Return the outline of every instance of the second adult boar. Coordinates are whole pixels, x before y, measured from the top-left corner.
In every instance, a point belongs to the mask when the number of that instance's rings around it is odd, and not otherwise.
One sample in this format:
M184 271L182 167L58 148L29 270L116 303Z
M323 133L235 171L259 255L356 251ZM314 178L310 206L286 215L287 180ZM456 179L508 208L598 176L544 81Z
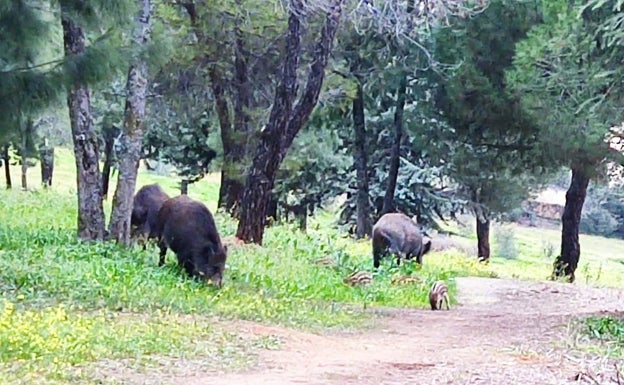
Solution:
M194 276L204 280L209 280L214 284L221 288L227 255L227 249L222 243L213 216L205 205L186 196L182 195L168 200L161 206L156 223L156 231L159 237L160 254L159 267L164 264L167 247L177 254L178 262L190 276Z
M169 197L158 184L150 184L142 187L136 193L133 200L133 207L131 217L131 234L133 238L141 237L145 240L158 237L154 232L155 223L157 219L158 213L163 204Z
M372 242L374 265L375 269L379 267L381 258L389 251L397 256L397 264L400 264L400 258L410 259L416 258L417 263L422 264L422 256L430 250L431 244L431 239L424 239L417 224L405 214L397 213L389 213L382 216L373 227L372 236Z

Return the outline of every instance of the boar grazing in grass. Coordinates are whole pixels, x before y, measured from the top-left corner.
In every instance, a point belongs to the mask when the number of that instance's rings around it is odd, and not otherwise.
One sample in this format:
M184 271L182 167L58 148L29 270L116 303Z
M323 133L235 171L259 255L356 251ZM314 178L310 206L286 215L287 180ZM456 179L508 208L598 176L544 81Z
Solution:
M397 256L397 263L399 266L401 258L411 259L415 257L418 264L422 264L422 256L430 250L431 244L431 239L424 239L417 224L405 214L397 213L389 213L382 216L373 227L372 236L372 245L373 251L374 267L378 268L380 264L380 259L389 251Z
M151 238L158 238L154 231L155 224L157 219L158 213L163 204L169 197L158 184L150 184L142 187L135 195L133 201L133 207L131 215L131 234L132 238L136 238L141 237L144 242ZM143 246L145 249L145 242Z
M164 264L167 247L177 254L178 262L190 276L196 277L211 282L221 288L227 255L227 248L223 245L211 213L205 205L186 196L182 195L165 201L158 214L155 231L159 238L160 255L159 266Z

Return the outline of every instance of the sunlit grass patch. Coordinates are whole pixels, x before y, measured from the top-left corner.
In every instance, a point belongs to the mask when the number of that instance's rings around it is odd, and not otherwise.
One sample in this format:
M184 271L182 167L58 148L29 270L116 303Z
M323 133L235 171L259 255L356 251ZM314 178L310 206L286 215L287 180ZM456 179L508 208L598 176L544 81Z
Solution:
M62 304L38 310L28 310L5 299L0 301L0 383L48 383L52 381L64 381L88 372L89 366L102 360L126 359L148 361L152 357L168 356L173 358L201 356L205 366L222 369L233 366L242 366L250 363L261 339L246 339L213 326L210 319L205 317L181 317L167 312L155 312L150 315L124 314L102 310L83 314Z

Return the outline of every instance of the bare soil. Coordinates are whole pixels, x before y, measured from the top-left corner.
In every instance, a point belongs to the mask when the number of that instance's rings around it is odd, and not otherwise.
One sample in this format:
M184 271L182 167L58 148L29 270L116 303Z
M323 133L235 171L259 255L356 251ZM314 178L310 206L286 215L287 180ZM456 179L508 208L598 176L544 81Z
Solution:
M372 330L354 333L322 335L240 321L223 327L233 328L237 333L275 336L284 342L278 350L263 350L256 365L244 371L232 373L191 373L187 376L166 379L160 378L156 383L199 385L236 384L453 384L624 384L624 379L617 376L617 364L579 349L571 321L576 317L624 310L624 290L586 287L554 282L535 282L471 277L457 279L458 304L449 311L387 309Z

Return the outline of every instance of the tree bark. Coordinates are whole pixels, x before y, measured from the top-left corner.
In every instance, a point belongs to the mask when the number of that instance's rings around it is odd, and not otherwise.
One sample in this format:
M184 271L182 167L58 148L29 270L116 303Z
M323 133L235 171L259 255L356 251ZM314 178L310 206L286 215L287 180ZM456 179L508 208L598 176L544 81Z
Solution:
M9 145L6 145L2 147L2 154L1 154L4 167L5 175L6 189L11 189L12 187L12 182L9 163Z
M490 257L490 244L489 240L490 226L490 218L481 218L477 214L476 223L476 227L478 247L478 257L479 261L485 262L489 261Z
M103 199L106 200L108 195L110 180L113 158L113 154L115 138L117 137L119 129L114 126L104 132L104 142L105 146L104 153L105 160L104 161L102 173L102 187Z
M140 60L129 68L126 88L127 92L124 123L124 134L121 139L121 154L119 161L118 180L113 202L109 232L111 238L126 246L130 245L130 221L138 171L145 128L146 100L148 81L148 75L147 64ZM152 6L151 0L143 0L141 10L137 21L138 25L134 36L135 44L140 47L146 45L150 39Z
M41 179L42 185L46 188L51 187L52 183L54 163L54 147L49 146L46 139L40 147L39 152L39 156L41 168Z
M391 152L390 167L388 175L388 183L385 195L381 214L383 214L395 211L394 197L397 181L400 162L400 157L401 143L403 136L403 118L406 96L406 79L403 78L397 92L397 103L394 116L394 124L395 134L393 146Z
M562 218L561 254L555 259L553 274L553 279L561 277L567 277L570 283L575 281L575 273L580 257L579 226L581 218L582 210L586 196L590 178L581 168L572 170L572 175L571 182L566 194L566 201Z
M300 0L291 3L293 10L289 15L282 74L275 93L275 98L269 119L265 128L261 131L259 141L250 171L247 178L241 206L240 218L236 236L243 241L262 244L267 209L278 168L298 132L307 121L315 106L323 83L325 69L339 22L342 9L342 0L336 0L328 7L325 24L315 50L304 90L297 104L293 107L297 91L297 71L301 48L301 28L300 19L303 5Z
M103 240L105 225L102 197L101 175L99 169L99 153L97 136L93 126L89 90L85 85L75 84L68 88L67 100L69 111L77 173L78 219L77 217L78 237L87 240ZM68 18L63 15L62 22L64 37L65 56L85 54L85 35L81 28Z
M368 173L368 165L366 143L366 134L364 104L363 91L361 84L358 83L357 87L356 96L352 102L352 115L354 130L354 162L356 170L357 183L356 206L356 238L360 239L372 233L372 226L370 212L369 188Z

